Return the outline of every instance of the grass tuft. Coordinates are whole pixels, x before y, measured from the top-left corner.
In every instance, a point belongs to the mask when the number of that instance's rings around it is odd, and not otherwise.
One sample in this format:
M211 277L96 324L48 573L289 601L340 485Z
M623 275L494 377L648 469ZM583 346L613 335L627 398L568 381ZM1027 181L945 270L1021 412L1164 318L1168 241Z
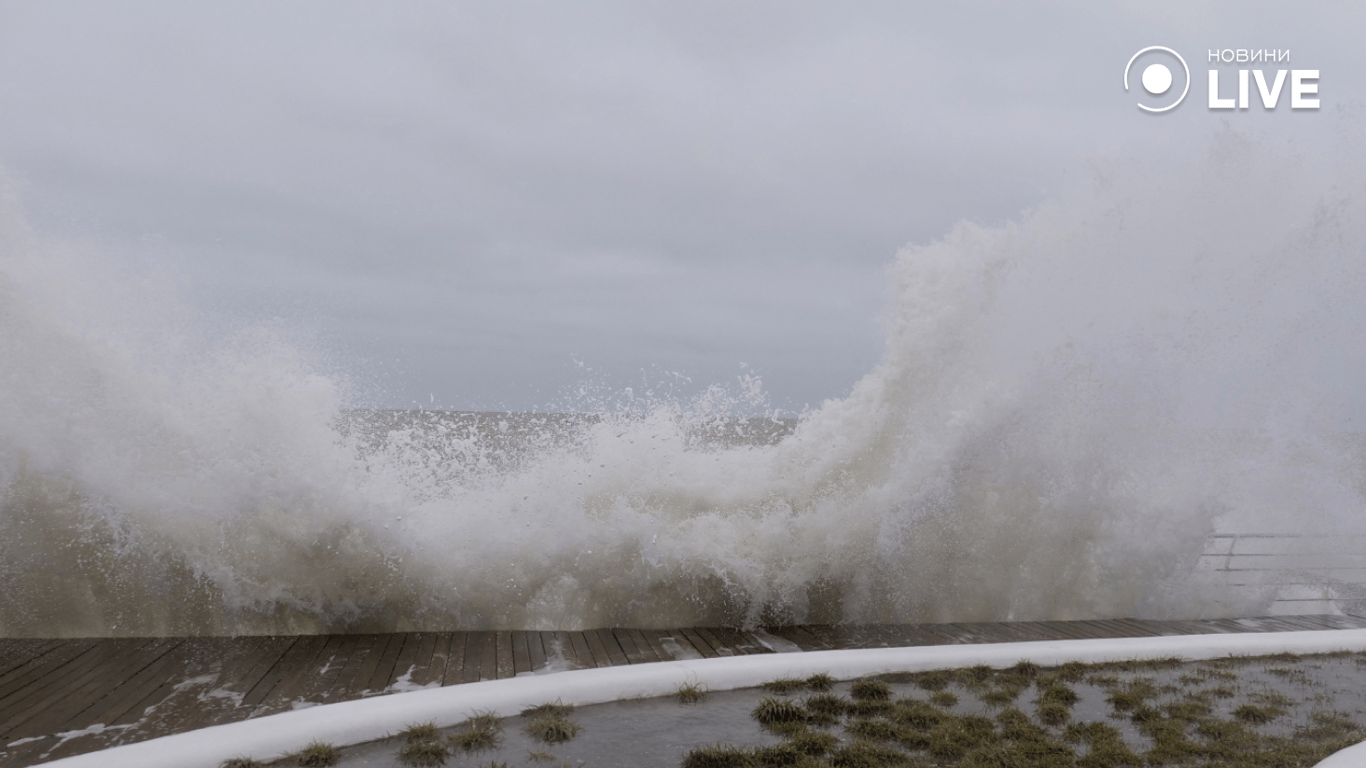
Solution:
M752 717L762 725L769 726L780 723L804 723L807 719L807 715L803 707L788 700L764 697L752 712Z
M413 766L417 768L436 768L445 764L449 756L450 750L446 744L438 741L430 740L410 740L401 747L398 754L399 762L407 766Z
M263 768L263 763L247 756L237 756L224 761L220 764L220 768Z
M832 768L889 768L911 764L909 757L898 750L864 742L857 742L834 752L829 759L829 763Z
M437 738L438 730L433 721L428 722L408 725L400 735L404 737L406 741L429 741Z
M502 743L502 726L496 714L491 712L477 712L464 724L466 731L450 736L448 740L452 746L467 753L495 749Z
M700 702L706 697L708 692L705 684L693 682L680 684L677 689L677 697L682 704L692 704Z
M956 705L959 700L958 696L951 692L947 691L939 691L932 694L929 698L931 702L937 706L948 708Z
M566 717L573 713L575 709L573 705L566 705L559 698L554 702L546 703L522 710L520 716L531 718L552 717Z
M577 736L579 729L578 725L561 715L551 715L540 716L527 724L525 728L526 733L536 740L549 744L556 744L566 742Z
M823 692L828 691L832 688L836 681L833 677L826 673L818 673L810 676L806 679L806 684L809 689L816 692Z
M336 764L340 758L340 750L332 744L318 741L314 741L294 756L298 765L304 768L327 768Z
M805 680L794 678L780 678L765 683L761 686L767 691L781 695L788 695L805 689L807 684Z
M759 764L752 750L737 748L725 743L691 749L685 756L682 762L682 768L756 768Z
M892 695L892 691L889 684L881 680L865 680L857 680L851 685L850 696L857 701L889 701Z

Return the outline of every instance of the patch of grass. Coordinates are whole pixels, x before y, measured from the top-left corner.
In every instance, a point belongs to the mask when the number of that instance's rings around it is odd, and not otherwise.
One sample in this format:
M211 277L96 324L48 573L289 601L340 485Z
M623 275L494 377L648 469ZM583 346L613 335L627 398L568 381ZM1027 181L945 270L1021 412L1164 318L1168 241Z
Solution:
M448 760L450 751L446 744L439 741L428 740L409 740L399 749L398 760L404 765L419 768L434 768L444 765Z
M786 742L795 749L804 754L818 757L827 753L837 745L840 740L832 734L807 731L807 732L795 735Z
M495 749L502 743L502 725L496 713L490 712L477 712L464 723L465 731L448 737L448 742L454 747L467 753Z
M694 748L686 754L682 762L682 768L753 768L759 765L752 750L734 747L726 744L717 744L709 746Z
M550 714L535 718L525 726L525 732L534 739L549 744L556 744L568 741L576 737L579 731L578 725L563 715Z
M461 733L450 736L448 740L452 746L468 753L496 749L502 743L502 736L501 731L473 728Z
M1011 704L1017 700L1021 692L1019 688L1005 688L993 689L979 695L984 704L995 707L1003 707Z
M921 689L929 691L940 691L946 688L951 681L951 677L950 673L940 670L917 673L913 678L912 682Z
M1298 728L1295 734L1296 738L1320 741L1345 737L1360 732L1360 726L1344 713L1317 711L1313 711L1310 716L1311 724Z
M1265 724L1275 719L1285 712L1281 708L1274 707L1245 704L1234 709L1232 715L1239 721L1255 725Z
M804 708L788 700L764 697L751 713L752 717L762 725L768 726L778 723L804 723L807 718Z
M889 701L893 695L889 684L885 681L864 679L856 681L851 685L850 696L856 701Z
M790 738L810 731L806 722L776 722L761 726L766 730L783 737Z
M680 702L684 704L692 704L700 702L707 696L708 691L704 684L693 682L679 684L676 695Z
M947 717L929 733L929 754L937 760L948 762L961 760L972 749L994 743L997 737L993 722L980 716Z
M565 704L558 698L555 702L547 703L524 709L520 713L521 716L530 718L557 717L563 718L568 716L574 712L574 706Z
M437 738L438 730L432 720L428 722L408 725L400 734L407 741L429 741Z
M883 700L866 700L851 702L848 707L848 713L857 717L882 717L890 715L896 707L891 701Z
M463 725L470 729L489 730L501 733L503 729L499 715L495 712L491 711L476 711Z
M952 716L942 712L926 702L916 701L901 701L897 706L892 714L892 719L899 724L925 731L931 730L946 719Z
M755 748L753 752L753 758L756 764L768 768L804 768L813 764L812 759L787 743L777 745Z
M319 741L313 741L302 750L294 755L296 763L304 768L327 768L336 764L339 760L341 755L340 750L331 744Z
M808 697L805 701L805 708L814 714L835 717L843 716L847 711L849 702L837 696L830 694L819 694Z
M552 762L556 759L554 755L548 752L537 750L529 750L527 758L528 762Z
M1056 727L1064 725L1069 721L1071 716L1069 708L1062 704L1054 702L1046 702L1039 705L1035 711L1040 721L1047 725Z
M960 671L960 675L965 685L972 687L979 687L988 683L996 674L993 668L984 664L979 664Z
M781 695L791 694L805 689L807 685L806 681L802 679L790 678L781 678L764 683L762 686L767 691Z
M999 713L996 718L1001 728L1001 736L1009 741L1026 741L1035 740L1046 736L1046 732L1032 721L1025 713L1015 708L1008 708Z
M263 768L263 763L247 756L237 756L224 761L220 764L220 768Z
M1028 679L1032 679L1036 677L1041 673L1042 669L1038 664L1027 660L1021 660L1015 665L1007 670L1007 673L1021 676Z
M1057 678L1069 683L1077 683L1084 679L1088 666L1080 662L1070 662L1058 667L1056 674Z
M1059 680L1051 680L1046 682L1041 680L1038 698L1038 704L1057 704L1069 709L1079 700L1079 696L1072 687Z
M856 737L876 741L888 741L896 739L899 733L897 727L885 720L878 720L859 718L846 725L845 730Z
M929 697L931 702L937 706L949 708L956 705L959 700L958 696L951 692L947 691L939 691L934 693Z
M1188 722L1200 722L1211 716L1211 707L1206 703L1199 700L1188 700L1183 702L1173 702L1165 704L1161 707L1166 716L1172 719Z
M911 758L895 749L865 742L857 742L831 753L828 764L834 768L888 768L911 764Z
M806 684L809 689L816 692L820 692L829 691L835 683L835 679L828 674L824 673L818 673L810 676L806 679Z

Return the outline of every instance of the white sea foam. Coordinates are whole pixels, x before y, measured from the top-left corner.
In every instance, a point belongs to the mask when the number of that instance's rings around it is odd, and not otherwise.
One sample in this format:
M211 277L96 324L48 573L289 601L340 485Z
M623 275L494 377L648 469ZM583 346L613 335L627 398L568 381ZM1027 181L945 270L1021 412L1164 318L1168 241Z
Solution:
M361 414L349 410L345 381L323 374L307 348L268 326L207 330L176 289L28 231L11 196L0 209L0 607L0 635L111 635L475 628L569 629L621 626L1229 615L1265 608L1200 579L1194 561L1215 529L1334 530L1362 526L1361 461L1343 448L1344 417L1362 409L1366 227L1362 159L1349 153L1326 175L1242 136L1218 137L1205 164L1177 172L1123 164L1098 168L1092 185L995 228L963 223L936 243L903 249L890 268L885 358L841 399L823 403L775 445L713 439L736 413L765 409L757 381L687 401L635 401L588 418L512 419L507 429L484 429L442 414Z

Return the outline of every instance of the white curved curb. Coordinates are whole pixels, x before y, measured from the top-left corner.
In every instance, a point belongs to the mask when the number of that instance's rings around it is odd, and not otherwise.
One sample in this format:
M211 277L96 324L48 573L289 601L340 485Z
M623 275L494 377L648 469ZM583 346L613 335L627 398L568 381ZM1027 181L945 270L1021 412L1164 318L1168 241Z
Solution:
M1270 633L1204 635L866 649L773 654L653 663L574 671L458 685L320 706L183 733L45 763L60 768L216 768L227 758L246 755L262 760L299 750L315 739L343 747L395 735L411 723L433 721L439 727L455 726L476 710L491 710L508 716L530 706L556 700L580 706L633 698L673 695L682 683L697 682L714 691L758 686L774 678L827 673L840 680L889 672L945 669L984 664L1003 669L1025 659L1047 667L1072 661L1093 662L1173 658L1196 660L1238 655L1298 654L1366 650L1365 629ZM1320 766L1344 766L1334 755Z

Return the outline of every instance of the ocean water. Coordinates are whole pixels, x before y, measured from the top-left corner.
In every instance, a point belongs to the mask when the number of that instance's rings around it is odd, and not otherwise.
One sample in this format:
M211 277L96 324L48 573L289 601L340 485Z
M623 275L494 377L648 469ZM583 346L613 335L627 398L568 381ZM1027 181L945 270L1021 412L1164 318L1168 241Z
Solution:
M357 410L345 379L269 322L210 329L174 281L128 268L96 246L55 243L27 226L12 195L0 202L0 636L138 635L731 624L1066 619L1114 616L1185 617L1261 613L1275 590L1230 591L1198 566L1210 536L1224 531L1366 533L1357 422L1366 412L1366 163L1350 141L1322 168L1289 151L1229 132L1213 140L1206 159L1187 165L1097 162L1090 183L996 227L963 222L937 241L905 247L888 266L885 355L847 393L791 420L775 419L758 379L679 400L618 400L628 406L549 415Z

